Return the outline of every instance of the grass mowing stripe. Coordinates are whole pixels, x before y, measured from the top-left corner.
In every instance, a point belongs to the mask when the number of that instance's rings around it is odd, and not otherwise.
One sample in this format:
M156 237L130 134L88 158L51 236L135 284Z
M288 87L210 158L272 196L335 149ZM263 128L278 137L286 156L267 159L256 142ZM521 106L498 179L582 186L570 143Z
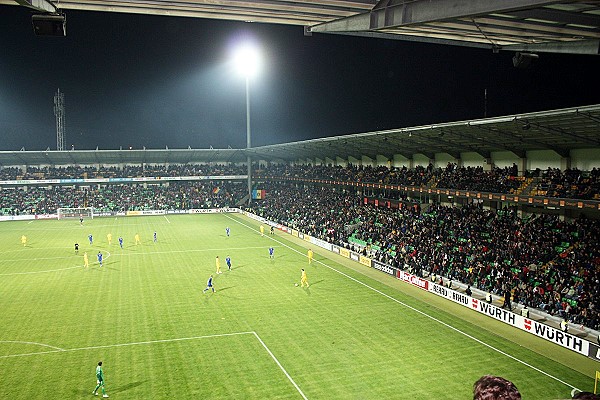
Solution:
M318 260L312 260L343 276L391 300L422 315L484 346L517 362L567 386L572 389L580 390L572 385L548 373L493 346L486 343L481 340L446 323L420 310L390 296L387 294L345 273ZM269 239L276 242L285 247L303 256L305 255L298 250L274 238L269 236ZM228 215L224 216L247 228L256 231L253 227Z

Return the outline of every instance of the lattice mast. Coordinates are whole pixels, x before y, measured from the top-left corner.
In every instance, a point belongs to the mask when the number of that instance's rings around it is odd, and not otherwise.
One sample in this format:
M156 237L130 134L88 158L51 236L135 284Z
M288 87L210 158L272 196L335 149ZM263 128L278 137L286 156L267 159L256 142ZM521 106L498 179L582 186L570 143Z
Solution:
M63 151L65 142L65 110L64 93L60 92L60 89L58 89L54 96L54 112L56 119L56 126L57 148L58 151Z

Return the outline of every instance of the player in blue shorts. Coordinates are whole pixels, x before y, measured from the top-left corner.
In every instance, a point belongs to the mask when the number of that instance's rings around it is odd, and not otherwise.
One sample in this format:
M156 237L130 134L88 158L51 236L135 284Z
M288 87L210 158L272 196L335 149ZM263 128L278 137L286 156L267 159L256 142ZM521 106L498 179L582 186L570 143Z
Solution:
M157 240L157 233L155 230L153 236L153 240L156 244Z
M122 249L123 247L123 238L120 236L118 239L119 244Z
M97 255L97 258L101 268L102 266L103 268L103 254L99 251Z
M269 249L269 256L270 258L274 258L274 249L275 248L271 247Z
M228 270L231 271L231 260L230 256L227 256L226 259L226 263L228 267Z
M207 287L203 290L203 294L204 293L211 288L212 292L215 292L215 290L213 286L213 277L211 274L207 282Z
M226 227L226 236L229 237L230 235L230 228L228 227Z
M91 234L89 234L88 237L90 245L94 244L93 243L93 235Z

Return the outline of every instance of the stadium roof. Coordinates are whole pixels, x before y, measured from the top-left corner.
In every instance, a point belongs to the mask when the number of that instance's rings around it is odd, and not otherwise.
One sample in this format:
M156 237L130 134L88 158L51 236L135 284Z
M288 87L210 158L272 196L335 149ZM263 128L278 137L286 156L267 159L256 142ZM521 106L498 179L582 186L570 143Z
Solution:
M63 10L70 9L220 19L283 24L304 26L307 34L314 32L356 35L487 48L497 50L599 54L600 42L600 5L598 1L496 0L328 0L302 1L272 0L236 0L230 1L196 0L181 1L175 0L63 0L54 3ZM54 5L48 0L0 0L0 4L19 4L36 10L54 11Z
M528 151L539 150L551 150L563 157L569 157L571 150L589 148L600 149L600 105L589 106L482 119L446 123L332 137L250 148L249 153L253 158L274 161L295 161L311 159L332 159L353 157L360 160L363 155L372 158L381 155L390 159L397 153L411 160L418 153L434 160L435 154L444 153L459 159L462 153L473 152L490 159L492 152L511 152L524 159ZM244 163L249 152L244 149L188 149L101 150L41 151L0 151L0 166L28 165L151 164L221 163L225 162Z
M0 166L43 165L54 165L58 166L71 165L84 165L97 164L108 165L131 164L135 165L148 164L198 164L205 163L246 162L247 159L244 150L228 149L180 149L104 150L81 150L59 151L50 150L42 151L0 151Z
M445 153L459 159L461 153L470 152L478 153L484 158L489 158L492 152L511 152L524 159L527 151L538 150L552 150L563 157L569 157L570 150L588 148L600 148L600 105L582 107L482 119L429 125L303 141L284 144L266 146L251 149L256 157L266 159L282 159L288 161L317 158L321 159L338 157L346 159L350 156L359 159L364 155L373 158L380 154L390 159L397 153L411 160L415 154L422 154L433 160L436 153Z

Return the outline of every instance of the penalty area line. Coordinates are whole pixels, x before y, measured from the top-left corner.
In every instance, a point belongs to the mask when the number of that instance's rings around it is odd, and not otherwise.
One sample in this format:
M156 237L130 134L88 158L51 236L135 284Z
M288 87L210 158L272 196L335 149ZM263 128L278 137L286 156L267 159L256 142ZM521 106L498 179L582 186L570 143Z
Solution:
M383 296L397 303L454 331L488 348L513 360L569 387L570 388L579 390L578 388L538 368L503 351L465 332L426 313L399 300L341 271L318 260L313 260L318 263L335 272ZM291 250L303 256L303 253L280 241L273 237L269 237L270 239ZM227 215L224 216L249 229L254 230L251 226L245 223Z
M58 351L63 351L66 350L59 347L53 346L46 344L37 342L23 341L2 340L1 340L0 339L0 343L11 343L24 344L28 344L46 347L54 349Z
M253 335L295 388L304 400L309 400L300 388L271 351L255 331L246 331L244 332L237 332L220 334L206 335L178 338L153 340L114 344L82 347L67 349L36 342L14 341L0 341L0 343L14 343L31 344L48 347L54 349L46 351L5 355L0 356L0 359L25 357L39 355L71 352L112 348L153 344L162 343L167 343L214 338L247 335Z
M304 400L308 400L307 398L300 388L293 379L288 373L275 356L266 345L256 332L252 332L256 338L263 347L281 370L296 389L300 395L301 395Z
M105 345L91 346L67 349L63 349L52 346L55 350L51 350L39 352L24 353L7 355L0 356L0 359L7 358L14 358L38 355L68 352L113 348L161 343L168 343L182 341L188 341L201 339L222 337L242 335L254 335L254 332L233 332L235 333L230 333L198 336L167 339L162 339L147 341L134 342Z

